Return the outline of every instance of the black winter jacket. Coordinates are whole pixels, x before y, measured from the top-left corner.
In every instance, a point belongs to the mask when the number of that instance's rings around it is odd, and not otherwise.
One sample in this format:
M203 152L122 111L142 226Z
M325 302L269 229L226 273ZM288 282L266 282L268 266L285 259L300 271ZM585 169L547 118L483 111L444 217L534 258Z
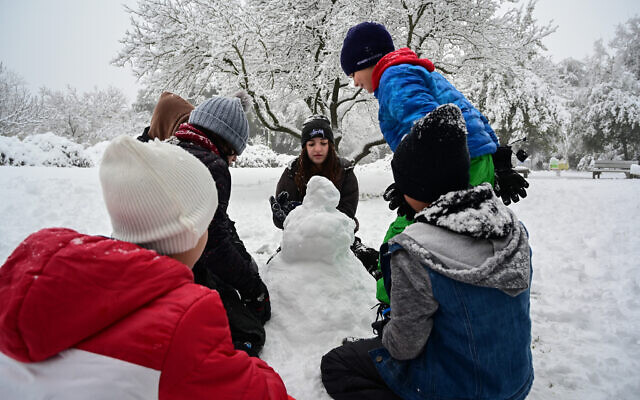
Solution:
M173 138L178 145L196 157L208 168L216 184L218 195L218 206L208 230L208 240L202 255L194 267L194 271L199 268L207 268L223 281L237 290L243 298L252 298L259 294L261 279L258 273L257 267L238 236L235 228L235 224L229 217L227 213L231 188L231 177L228 164L220 155L196 143L181 139Z
M353 166L352 162L344 158L340 158L340 163L343 171L342 177L337 184L337 188L340 193L340 200L337 209L356 221L356 226L358 226L358 222L355 216L359 198L359 193L358 182L353 170ZM283 191L289 192L289 201L295 201L302 202L303 198L296 185L294 178L298 168L298 160L296 157L285 170L281 176L276 188L276 196Z

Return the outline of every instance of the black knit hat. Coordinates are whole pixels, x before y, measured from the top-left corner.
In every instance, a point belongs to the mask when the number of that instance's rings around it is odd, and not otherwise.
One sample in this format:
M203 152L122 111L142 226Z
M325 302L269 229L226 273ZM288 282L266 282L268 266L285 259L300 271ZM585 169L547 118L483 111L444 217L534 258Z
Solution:
M301 140L301 146L304 147L307 141L317 137L327 139L334 144L334 138L329 119L325 115L317 115L312 115L305 120L302 127Z
M346 34L341 52L341 66L346 75L349 76L353 73L376 64L380 59L388 53L394 51L394 45L390 34L382 24L371 22L364 22L350 28Z
M469 170L470 162L467 144L467 133L465 121L459 108L453 104L445 104L437 108L415 123L410 133L406 135L396 149L391 164L396 187L400 192L414 199L428 203L435 201L440 196L449 192L466 189L469 185Z

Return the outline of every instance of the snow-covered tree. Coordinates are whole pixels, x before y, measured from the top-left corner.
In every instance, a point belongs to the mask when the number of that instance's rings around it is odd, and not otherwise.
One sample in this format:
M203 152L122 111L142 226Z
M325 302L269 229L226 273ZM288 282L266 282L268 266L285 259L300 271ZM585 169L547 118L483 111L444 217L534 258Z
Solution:
M4 136L10 136L22 133L29 134L35 125L41 122L45 116L43 112L42 105L37 96L32 95L25 82L20 76L9 70L0 62L0 134Z
M581 114L585 128L585 134L584 139L586 147L595 152L605 152L623 157L628 160L640 158L640 78L638 74L640 62L632 57L637 54L638 48L637 44L640 40L640 18L633 18L625 24L619 26L615 36L609 45L615 52L611 56L599 41L594 48L595 53L588 61L593 73L587 90L584 91L585 101L585 106Z
M458 82L482 69L493 71L523 64L522 60L539 52L542 38L551 32L550 27L539 27L532 18L523 18L523 12L512 7L503 13L501 6L514 1L492 0L475 0L471 6L467 0L392 0L388 1L290 0L141 0L135 8L127 9L132 18L132 27L122 39L123 47L114 61L116 65L130 64L134 72L155 95L164 90L173 90L199 100L203 92L210 88L219 88L222 94L241 87L251 95L256 118L270 131L299 137L298 121L313 112L329 115L339 146L344 133L352 137L348 151L356 159L361 159L374 145L383 143L375 122L365 126L350 125L349 121L361 120L347 117L355 110L375 113L375 107L359 107L373 101L373 97L352 87L340 68L339 57L343 39L348 28L364 20L374 20L385 24L394 38L397 47L409 46L421 56L431 58L439 70ZM531 2L526 9L533 9L535 2Z
M632 73L638 81L640 78L640 16L636 16L617 26L615 38L611 41L610 46L616 51L616 55L624 65L628 71Z
M49 118L38 126L40 132L51 131L59 135L70 138L77 143L94 143L112 138L120 134L141 133L142 129L148 122L150 114L146 112L138 112L128 107L126 98L121 90L114 87L103 89L94 88L91 92L79 93L74 87L67 87L64 91L42 88L40 94Z

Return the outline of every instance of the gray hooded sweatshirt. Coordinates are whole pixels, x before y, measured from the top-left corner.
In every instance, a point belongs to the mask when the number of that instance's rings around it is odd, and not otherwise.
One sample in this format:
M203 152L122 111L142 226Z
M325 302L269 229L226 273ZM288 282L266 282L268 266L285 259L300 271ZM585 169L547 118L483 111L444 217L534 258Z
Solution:
M433 317L438 308L438 303L434 297L429 274L425 267L454 280L478 286L498 289L514 297L528 288L530 281L530 249L528 243L528 234L513 212L506 207L494 194L490 184L484 184L470 189L447 193L416 215L416 223L410 226L402 233L389 240L389 245L398 244L403 248L393 253L391 260L391 320L384 328L382 342L393 358L400 360L413 359L421 353L428 339L433 326Z

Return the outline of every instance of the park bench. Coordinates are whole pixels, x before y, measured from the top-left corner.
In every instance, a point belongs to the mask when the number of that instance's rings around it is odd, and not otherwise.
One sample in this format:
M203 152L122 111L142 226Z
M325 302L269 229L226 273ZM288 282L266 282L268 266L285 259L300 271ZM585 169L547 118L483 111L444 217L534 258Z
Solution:
M530 173L530 169L528 167L521 165L514 167L514 170L518 173L522 175L523 175L524 178L527 178L529 173Z
M592 175L592 179L599 178L602 172L608 172L625 173L627 178L631 178L630 168L632 164L637 164L637 161L613 160L596 160L591 168Z

